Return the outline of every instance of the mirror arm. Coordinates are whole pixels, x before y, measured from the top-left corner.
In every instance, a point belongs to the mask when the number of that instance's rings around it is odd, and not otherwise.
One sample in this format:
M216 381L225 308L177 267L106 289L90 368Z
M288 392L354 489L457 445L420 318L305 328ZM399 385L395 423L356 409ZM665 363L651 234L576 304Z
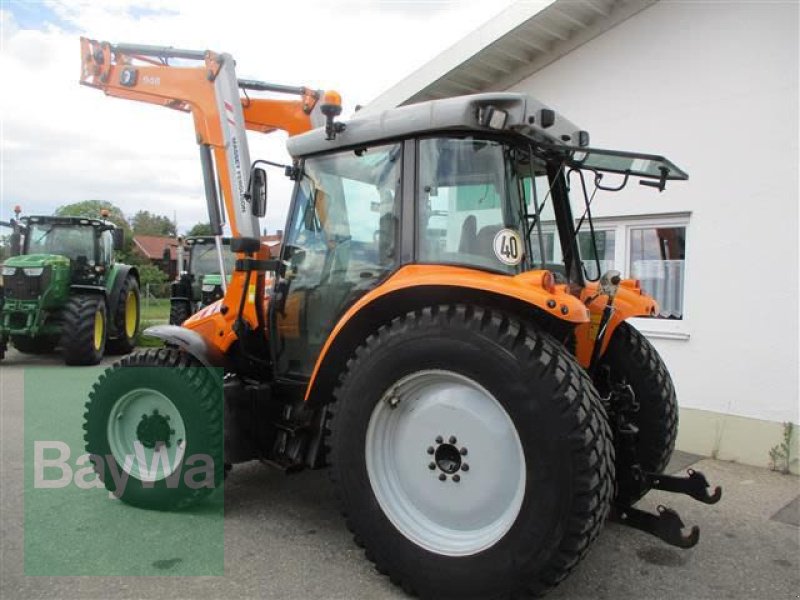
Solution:
M659 192L663 192L666 186L667 176L670 170L666 167L663 166L659 167L660 176L658 181L640 180L640 185L651 187L653 187L659 190Z

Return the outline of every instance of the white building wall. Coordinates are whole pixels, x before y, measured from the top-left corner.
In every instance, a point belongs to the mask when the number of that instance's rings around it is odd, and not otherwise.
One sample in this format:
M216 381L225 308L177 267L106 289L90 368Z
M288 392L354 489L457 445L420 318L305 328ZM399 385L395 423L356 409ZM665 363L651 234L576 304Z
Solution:
M634 184L624 193L598 197L594 211L597 216L690 212L687 246L684 330L689 339L653 339L675 379L681 407L770 421L798 423L798 59L798 2L683 2L662 0L521 82L498 88L529 92L590 132L592 146L636 150L666 155L691 174L688 182L671 184L663 194Z

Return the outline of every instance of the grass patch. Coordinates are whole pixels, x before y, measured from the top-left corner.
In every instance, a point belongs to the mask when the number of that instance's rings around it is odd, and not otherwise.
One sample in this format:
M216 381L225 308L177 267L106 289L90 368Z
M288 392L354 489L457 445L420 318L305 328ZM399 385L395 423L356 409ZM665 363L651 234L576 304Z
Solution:
M143 298L141 301L141 322L148 322L150 325L169 322L170 300L167 298L161 298L157 299L151 298Z
M135 345L138 347L162 347L164 344L162 340L156 338L143 336L142 332L149 327L154 325L163 324L162 322L155 322L142 320L140 324L140 329L135 340Z

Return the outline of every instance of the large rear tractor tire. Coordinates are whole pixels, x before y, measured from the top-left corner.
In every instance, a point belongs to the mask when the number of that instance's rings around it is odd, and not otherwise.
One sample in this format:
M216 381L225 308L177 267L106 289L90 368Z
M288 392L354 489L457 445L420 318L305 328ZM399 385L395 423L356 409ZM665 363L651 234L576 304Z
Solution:
M96 365L102 360L105 350L107 338L107 312L104 298L100 295L86 294L71 296L62 312L62 325L63 329L60 343L64 360L67 365Z
M105 487L126 503L142 508L160 510L181 509L196 503L222 484L224 468L223 445L223 406L221 374L216 374L189 355L174 349L160 348L129 355L106 370L93 387L86 405L84 429L87 453L105 458L94 466ZM118 486L114 473L128 476L126 484Z
M140 325L140 294L138 282L134 276L128 275L121 288L117 306L111 308L117 333L116 337L108 342L109 352L115 354L128 354L135 348L135 344Z
M636 450L641 468L645 471L661 474L668 464L674 449L678 426L678 410L674 386L670 375L661 357L649 341L629 323L621 323L614 332L607 349L600 363L598 373L602 373L603 367L607 367L610 383L629 384L640 407L633 417L633 424L639 428ZM617 456L616 471L618 475L617 502L630 506L648 492L625 475L631 471L630 459L620 452ZM598 380L598 387L603 387L603 383Z
M11 338L12 345L20 352L28 354L48 354L54 352L58 342L58 338L53 336L48 336L32 337L13 335Z
M188 301L179 300L171 301L169 323L172 325L180 325L192 315L190 304Z
M507 315L471 305L433 306L399 317L370 336L350 360L331 408L329 444L333 478L349 526L379 570L408 592L434 598L514 597L542 593L563 579L585 554L606 520L613 494L613 445L605 413L593 384L567 351L547 334Z

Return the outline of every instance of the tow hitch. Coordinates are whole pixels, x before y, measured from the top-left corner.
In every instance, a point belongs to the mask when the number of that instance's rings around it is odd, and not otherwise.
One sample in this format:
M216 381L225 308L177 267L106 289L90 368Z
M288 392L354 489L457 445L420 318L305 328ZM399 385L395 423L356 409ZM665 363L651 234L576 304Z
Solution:
M631 386L623 384L611 385L611 392L606 400L606 404L615 434L617 454L628 455L633 466L627 473L618 473L618 477L627 479L628 487L641 490L641 494L635 498L618 498L611 515L611 519L621 524L630 526L655 536L671 545L682 548L690 548L696 545L699 540L699 527L693 526L685 533L686 526L677 511L659 504L656 514L635 508L631 504L649 490L653 489L676 493L684 494L706 504L716 504L721 498L723 490L718 486L709 494L710 486L706 478L701 472L691 469L687 469L687 477L653 473L642 470L636 457L636 443L639 431L632 421L632 416L640 409Z
M678 513L672 509L659 504L655 514L628 506L620 505L614 508L612 519L621 524L635 528L655 536L671 545L682 548L690 548L696 545L699 540L699 526L692 526L688 533L684 533L685 525ZM688 477L683 477L642 472L641 479L648 488L677 493L685 494L705 504L714 504L721 499L722 491L718 485L710 495L708 491L709 485L705 476L701 473L692 469L687 469Z

